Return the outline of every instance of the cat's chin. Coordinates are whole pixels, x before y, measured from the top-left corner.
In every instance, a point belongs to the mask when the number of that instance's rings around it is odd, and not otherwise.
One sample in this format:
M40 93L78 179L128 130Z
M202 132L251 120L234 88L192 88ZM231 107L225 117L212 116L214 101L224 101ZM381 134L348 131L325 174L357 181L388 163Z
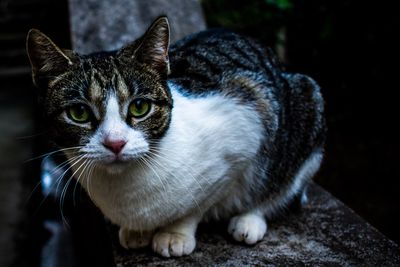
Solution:
M111 174L119 174L125 171L130 164L132 162L128 161L124 161L116 160L115 161L104 163L101 165L103 169L107 172Z
M105 158L98 160L96 165L101 169L110 174L120 174L134 165L138 162L138 158L142 155L129 156L121 156Z
M106 172L110 174L119 174L125 171L133 162L133 160L117 158L108 158L110 159L102 160L98 161L96 165L101 169Z

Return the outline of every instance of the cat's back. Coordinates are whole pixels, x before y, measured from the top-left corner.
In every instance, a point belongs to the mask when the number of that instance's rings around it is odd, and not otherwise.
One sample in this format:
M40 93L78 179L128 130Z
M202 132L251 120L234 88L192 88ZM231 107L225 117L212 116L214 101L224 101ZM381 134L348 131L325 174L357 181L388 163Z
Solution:
M221 83L225 82L238 76L257 74L263 77L257 77L267 85L272 85L280 79L280 74L281 70L277 59L270 49L264 47L254 40L223 29L214 29L194 34L189 36L179 41L170 48L170 55L171 73L169 78L180 85L191 93L204 93L210 90L217 90L221 89Z

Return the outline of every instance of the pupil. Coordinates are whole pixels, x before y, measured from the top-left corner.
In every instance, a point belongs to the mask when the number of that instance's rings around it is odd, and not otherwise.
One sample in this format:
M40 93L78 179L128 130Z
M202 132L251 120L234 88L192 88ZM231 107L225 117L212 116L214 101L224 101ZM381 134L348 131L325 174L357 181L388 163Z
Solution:
M138 100L136 104L138 110L141 111L143 108L143 101L142 100Z
M80 118L84 113L85 111L84 112L84 107L83 106L79 106L77 110L77 114Z
M143 112L145 108L145 103L146 105L145 101L141 100L137 100L136 103L136 108L139 113L142 113Z

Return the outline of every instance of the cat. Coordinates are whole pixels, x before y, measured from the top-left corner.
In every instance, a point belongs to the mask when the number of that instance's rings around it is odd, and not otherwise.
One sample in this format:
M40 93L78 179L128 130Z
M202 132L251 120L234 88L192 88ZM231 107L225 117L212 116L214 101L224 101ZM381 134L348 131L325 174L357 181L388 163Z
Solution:
M224 30L210 30L191 35L169 47L169 23L167 17L158 17L142 37L117 51L80 55L70 50L58 48L46 35L33 28L27 35L27 51L31 63L33 82L38 89L39 100L49 129L49 140L67 156L75 177L85 189L94 203L111 222L119 226L119 242L125 249L151 246L155 252L165 257L188 255L195 249L196 241L195 236L197 225L203 220L229 220L228 231L235 240L253 245L263 238L267 230L267 220L276 215L297 198L306 199L305 189L310 180L319 168L323 157L325 135L324 104L319 87L314 80L304 75L284 72L273 53L252 39Z

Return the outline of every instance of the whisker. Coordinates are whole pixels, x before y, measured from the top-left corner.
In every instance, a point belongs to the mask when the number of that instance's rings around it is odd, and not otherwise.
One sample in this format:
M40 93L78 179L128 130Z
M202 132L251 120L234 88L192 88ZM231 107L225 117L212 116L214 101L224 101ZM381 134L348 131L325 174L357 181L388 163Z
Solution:
M41 155L27 160L22 163L25 163L38 159L45 157L47 157L53 155L57 153L66 151L71 150L82 148L84 146L78 146L74 147L71 147L60 149L46 153Z
M204 192L205 192L204 188L203 187L196 177L197 176L200 178L204 178L201 180L204 180L207 184L211 185L211 184L207 178L202 175L195 172L193 168L189 165L185 163L177 161L179 162L180 164L189 169L190 170L185 171L185 174L192 178L198 185L200 189ZM155 152L150 152L150 154L160 158L165 161L172 163L176 163L177 162L175 159L175 161L163 156L159 154L153 153ZM182 169L184 169L183 167Z
M145 167L149 168L151 168L156 175L156 177L157 175L159 180L162 184L164 189L164 191L168 191L165 188L165 186L163 182L162 182L163 180L151 165L150 167L148 166L152 163L146 160L142 157L143 158L139 158L139 161L143 161L141 162L144 163ZM179 209L179 206L177 206L173 204L175 208Z
M69 164L71 165L61 174L57 180L58 182L58 184L56 188L56 195L58 195L58 188L61 180L70 169L74 167L73 166L80 162L84 157L82 154L81 156L77 158L73 164Z
M152 166L150 162L147 161L145 157L140 158L142 159L147 167L151 169L154 174L156 175L163 187L164 191L167 191L166 187L162 179L156 171Z
M84 165L85 161L84 160L72 174L68 179L61 193L60 202L59 200L60 206L60 211L63 222L66 223L67 226L70 227L64 215L63 209L65 201L66 194L68 189L69 185L74 178L74 175L78 172L80 168ZM83 155L80 160L79 161L83 159Z
M35 186L32 190L31 192L25 201L25 206L28 203L34 193L42 183L42 178ZM52 170L49 174L50 176L54 174L54 173L68 164L70 160L68 158L67 160L63 162L56 166L56 168ZM71 159L76 158L80 156L76 156ZM52 186L54 186L53 184Z
M149 152L150 154L160 158L171 163L175 163L177 162L188 169L193 173L187 172L198 184L203 191L204 191L201 185L198 181L196 177L197 176L201 178L209 185L211 185L211 184L207 178L200 174L195 172L192 166L182 161L178 161L175 157L174 161L169 158L171 155L160 150L155 150L151 151L151 149Z
M195 204L199 212L203 213L203 211L194 196L192 190L189 188L183 183L179 185L183 185L186 190L187 191L189 192L192 200ZM178 176L175 174L169 171L168 168L165 167L155 160L150 161L158 165L159 167L160 168L171 175L172 176L178 181L180 180ZM180 177L184 179L186 177ZM151 160L150 158L149 160Z
M18 136L14 138L17 140L23 140L37 137L45 134L48 131L43 131L45 132L41 132L36 134L21 136Z
M42 206L53 190L54 187L57 183L57 188L62 177L61 174L52 185L48 191L48 192L43 198L39 204L35 212L36 214ZM72 159L68 159L69 163L71 163L79 159L74 158ZM57 192L56 191L55 196L57 196ZM68 167L67 171L69 169Z
M76 194L76 189L80 179L82 175L83 173L84 175L86 168L87 170L88 164L89 166L88 161L90 164L90 159L86 159L86 161L82 164L85 164L84 168L83 168L78 177L76 180L76 181L73 191L73 205L76 206L76 200L75 202Z
M87 176L87 190L90 198L92 198L91 195L90 188L91 182L91 178L94 170L96 166L96 163L92 161L91 163L91 167L89 171L89 174Z

